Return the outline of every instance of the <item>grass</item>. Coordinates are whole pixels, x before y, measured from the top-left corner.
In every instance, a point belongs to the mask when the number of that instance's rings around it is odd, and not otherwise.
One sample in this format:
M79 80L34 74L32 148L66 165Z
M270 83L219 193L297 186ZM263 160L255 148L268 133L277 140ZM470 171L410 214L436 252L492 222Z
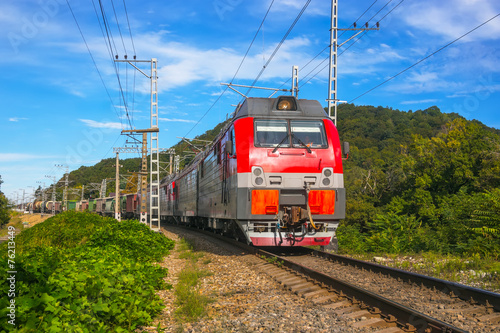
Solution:
M213 274L209 271L204 269L200 269L197 264L199 259L205 255L201 252L197 252L193 250L193 244L182 238L178 246L179 258L188 259L186 267L178 274L178 281L175 287L176 303L178 307L175 312L176 319L180 324L196 320L206 315L208 304L212 302L211 298L202 294L200 290L200 279ZM204 260L203 264L208 264L211 260Z
M482 258L479 254L466 257L439 254L430 252L414 255L385 255L365 254L353 256L358 259L371 261L376 256L384 257L387 261L381 262L381 264L446 280L468 285L487 290L499 292L500 288L500 262L490 257Z
M20 214L16 212L13 212L12 216L11 214L11 219L9 223L3 226L0 230L0 237L2 237L7 236L8 232L8 228L9 226L13 226L18 230L23 230L24 228Z

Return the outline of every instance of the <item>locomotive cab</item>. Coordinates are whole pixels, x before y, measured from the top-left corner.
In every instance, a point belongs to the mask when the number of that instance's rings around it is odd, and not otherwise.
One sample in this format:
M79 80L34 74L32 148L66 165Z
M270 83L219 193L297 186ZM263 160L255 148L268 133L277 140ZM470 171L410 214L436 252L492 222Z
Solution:
M258 246L327 245L333 236L339 221L345 216L345 191L343 185L342 161L337 130L318 102L309 100L299 100L292 96L282 96L272 99L248 98L240 108L235 118L236 140L240 149L245 147L248 139L248 159L239 159L238 164L238 177L239 191L242 195L238 197L238 219L250 242ZM244 190L248 191L248 196L243 195Z

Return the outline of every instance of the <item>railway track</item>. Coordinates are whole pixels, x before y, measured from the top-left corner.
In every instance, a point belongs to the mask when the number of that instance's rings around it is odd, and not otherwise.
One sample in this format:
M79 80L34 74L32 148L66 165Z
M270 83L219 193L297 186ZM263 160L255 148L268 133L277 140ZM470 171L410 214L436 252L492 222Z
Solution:
M393 332L495 332L499 330L500 314L498 310L500 295L446 281L408 272L314 250L304 249L301 255L276 254L246 245L206 231L201 231L256 255L255 268L269 275L290 291L349 320L355 320L353 328L365 328L386 333ZM406 302L386 293L388 292L365 288L355 281L360 278L370 285L384 284L404 298L406 293ZM340 271L343 275L345 270L338 270L338 266L347 267L353 271L342 278L333 276L332 271ZM385 281L371 280L375 275ZM359 276L355 280L352 274ZM395 285L404 284L404 288ZM431 311L435 307L437 311Z

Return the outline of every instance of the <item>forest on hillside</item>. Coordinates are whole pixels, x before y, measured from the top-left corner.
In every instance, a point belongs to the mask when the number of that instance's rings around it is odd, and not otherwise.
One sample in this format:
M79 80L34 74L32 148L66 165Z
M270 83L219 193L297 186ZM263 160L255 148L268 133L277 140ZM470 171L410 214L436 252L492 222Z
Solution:
M499 131L488 127L477 121L468 121L456 114L444 114L436 106L423 110L404 112L387 108L346 104L338 109L338 129L341 140L350 142L351 150L348 160L344 161L344 174L347 193L347 216L338 231L339 245L344 252L371 252L402 253L432 251L441 253L476 254L498 258L500 254L500 140Z
M401 253L431 251L464 255L473 254L500 258L500 131L486 126L478 121L469 121L454 113L442 113L436 106L423 110L405 112L386 107L360 106L341 104L338 110L338 129L341 141L349 141L351 150L349 158L344 161L344 173L347 196L347 216L337 231L341 251L352 253L374 252ZM108 158L91 167L83 166L69 174L70 183L77 188L109 178L107 193L114 192L115 158ZM180 168L189 163L197 149L182 141L173 147L178 155L184 156L181 161ZM140 171L140 157L120 160L122 173ZM223 122L195 139L213 140L227 122ZM159 154L165 170L161 175L167 175L169 155ZM121 183L122 190L129 189L135 178L131 178ZM84 196L96 196L99 192L88 187Z

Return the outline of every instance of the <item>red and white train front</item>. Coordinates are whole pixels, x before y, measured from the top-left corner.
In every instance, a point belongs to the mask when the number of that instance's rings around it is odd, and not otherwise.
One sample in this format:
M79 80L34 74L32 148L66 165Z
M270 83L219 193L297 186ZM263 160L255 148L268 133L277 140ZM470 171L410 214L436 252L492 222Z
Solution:
M345 191L343 181L342 156L339 138L336 128L318 101L299 99L289 95L276 98L247 98L238 110L233 123L234 133L232 153L237 161L236 166L236 180L236 222L250 242L255 246L294 246L327 245L334 235L339 221L345 217Z

